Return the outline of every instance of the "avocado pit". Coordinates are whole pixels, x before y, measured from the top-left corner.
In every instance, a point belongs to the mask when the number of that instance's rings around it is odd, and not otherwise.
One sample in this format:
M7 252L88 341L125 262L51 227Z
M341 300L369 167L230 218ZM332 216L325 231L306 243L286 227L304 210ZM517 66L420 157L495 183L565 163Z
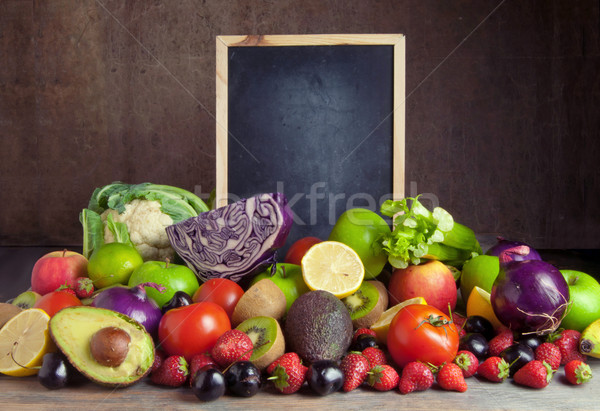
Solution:
M109 326L99 330L92 335L90 342L90 351L93 358L101 365L109 367L117 367L122 364L127 357L131 340L130 335L123 329L113 326Z

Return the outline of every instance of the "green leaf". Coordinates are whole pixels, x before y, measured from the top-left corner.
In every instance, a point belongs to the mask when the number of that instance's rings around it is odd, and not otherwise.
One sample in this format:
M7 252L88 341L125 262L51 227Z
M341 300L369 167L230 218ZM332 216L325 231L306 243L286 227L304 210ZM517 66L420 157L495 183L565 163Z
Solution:
M87 209L83 209L79 216L80 223L82 224L83 230L83 250L82 254L87 258L89 258L93 252L101 246L104 242L104 227L100 215L94 211Z
M131 242L127 226L125 223L119 222L114 221L113 215L110 213L108 213L106 222L108 228L111 232L115 238L115 242L127 244L133 247L135 245Z

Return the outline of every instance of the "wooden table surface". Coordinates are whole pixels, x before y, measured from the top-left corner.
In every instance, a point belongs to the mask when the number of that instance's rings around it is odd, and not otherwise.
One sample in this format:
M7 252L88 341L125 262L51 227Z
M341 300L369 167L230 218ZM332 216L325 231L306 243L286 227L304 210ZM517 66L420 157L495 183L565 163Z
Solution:
M365 410L370 409L453 410L457 409L508 410L526 409L531 410L549 409L571 410L575 409L588 410L600 409L600 361L591 359L590 364L596 377L581 386L572 386L565 380L563 366L558 370L549 386L543 389L532 389L516 385L510 380L496 384L474 377L467 379L468 390L463 393L444 391L435 386L426 391L402 395L396 390L384 393L376 392L365 386L348 393L339 392L323 397L314 395L306 383L299 392L291 395L279 394L270 387L265 387L256 396L248 398L225 396L215 401L206 403L200 402L188 387L171 388L154 386L146 379L128 388L110 389L86 381L83 385L57 390L49 390L40 385L36 377L15 378L0 375L0 410L30 409L41 410L71 409L100 410L150 409L155 410L242 409L246 410L267 409L324 409Z

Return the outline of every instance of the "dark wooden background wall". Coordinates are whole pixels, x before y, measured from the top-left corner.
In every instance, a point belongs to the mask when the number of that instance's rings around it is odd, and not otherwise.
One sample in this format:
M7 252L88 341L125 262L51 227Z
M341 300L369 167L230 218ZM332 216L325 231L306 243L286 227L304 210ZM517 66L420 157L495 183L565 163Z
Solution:
M471 1L391 0L284 0L276 1L168 0L138 1L102 0L1 0L0 13L0 245L74 245L82 243L78 215L95 187L114 181L170 183L203 194L215 187L215 36L227 34L404 33L407 41L406 158L407 194L430 193L459 220L482 234L498 234L527 241L539 248L600 248L600 115L600 16L598 0L475 0Z

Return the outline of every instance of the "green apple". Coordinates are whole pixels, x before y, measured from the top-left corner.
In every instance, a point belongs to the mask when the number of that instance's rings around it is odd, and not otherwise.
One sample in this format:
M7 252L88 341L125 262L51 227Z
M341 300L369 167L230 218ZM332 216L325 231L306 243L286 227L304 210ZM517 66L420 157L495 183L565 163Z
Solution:
M473 288L476 286L490 293L494 282L499 273L499 258L495 256L479 255L467 261L463 266L460 281L461 296L465 302L467 301Z
M282 291L284 293L286 300L286 313L294 301L301 295L309 291L308 287L303 280L301 266L293 264L284 263L280 263L276 266L277 268L275 273L272 277L270 273L270 268L253 278L251 285L265 278L272 280Z
M380 274L388 260L388 258L379 242L382 236L390 234L391 230L389 224L380 216L376 213L370 210L362 208L355 208L347 210L339 217L330 234L328 240L341 242L352 248L360 257L365 269L365 280L374 279Z
M183 291L192 296L199 287L198 279L192 270L183 265L173 264L168 261L146 261L132 273L128 283L129 288L142 283L149 282L155 283L164 286L166 290L161 292L151 287L145 287L147 293L149 297L155 300L157 304L161 307L172 298L177 291Z
M600 284L595 278L588 274L579 271L571 270L560 270L563 276L568 283L570 296L570 305L567 311L567 315L563 319L561 323L561 327L567 329L573 329L582 332L587 326L600 317Z

